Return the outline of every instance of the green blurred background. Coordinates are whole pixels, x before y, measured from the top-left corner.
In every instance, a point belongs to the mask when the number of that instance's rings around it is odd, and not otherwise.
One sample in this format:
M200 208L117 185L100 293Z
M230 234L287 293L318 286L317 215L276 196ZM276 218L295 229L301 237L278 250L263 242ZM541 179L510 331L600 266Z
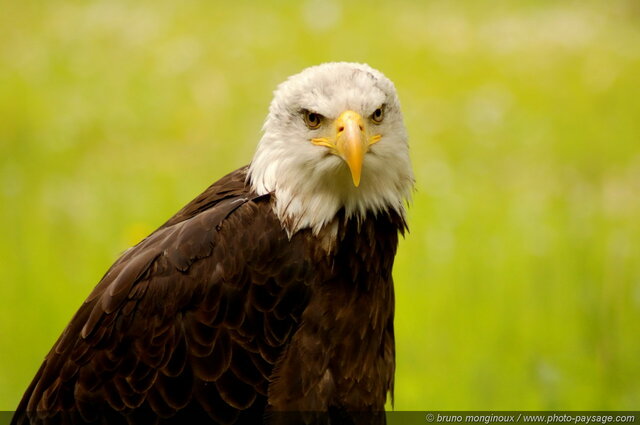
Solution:
M381 70L397 84L410 134L417 187L410 213L411 232L401 244L395 270L397 297L397 346L396 409L640 409L640 5L634 1L377 2L298 2L124 1L0 1L0 410L13 410L43 358L84 298L119 254L154 229L217 178L250 161L275 85L309 65L336 60L361 61Z

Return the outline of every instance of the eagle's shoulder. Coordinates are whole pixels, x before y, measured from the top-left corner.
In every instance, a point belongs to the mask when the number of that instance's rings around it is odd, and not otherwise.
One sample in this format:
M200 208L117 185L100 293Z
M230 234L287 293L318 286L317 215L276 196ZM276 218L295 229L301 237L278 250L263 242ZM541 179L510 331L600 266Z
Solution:
M224 176L211 185L204 191L179 211L158 229L170 226L190 218L217 205L222 202L234 199L242 198L247 199L258 197L246 183L248 166L244 166Z
M269 197L255 195L245 186L246 168L242 168L220 179L139 244L125 252L107 272L81 307L47 357L26 393L18 410L49 416L73 409L87 421L107 412L147 412L155 416L170 416L188 407L222 423L265 405L269 379L274 365L295 329L310 296L313 259L307 255L306 238L289 239L272 210Z

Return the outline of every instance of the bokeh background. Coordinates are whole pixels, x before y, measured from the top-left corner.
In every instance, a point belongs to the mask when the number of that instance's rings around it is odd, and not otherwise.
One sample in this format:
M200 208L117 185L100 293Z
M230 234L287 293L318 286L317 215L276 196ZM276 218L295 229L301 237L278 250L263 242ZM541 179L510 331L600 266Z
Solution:
M43 358L82 301L119 254L145 236L217 178L250 161L274 87L286 77L310 65L333 60L362 61L380 69L397 84L410 134L417 184L409 220L412 232L402 241L395 268L397 295L396 410L476 409L640 409L640 5L634 1L466 1L236 2L123 0L65 1L0 0L0 405L0 410L13 410Z

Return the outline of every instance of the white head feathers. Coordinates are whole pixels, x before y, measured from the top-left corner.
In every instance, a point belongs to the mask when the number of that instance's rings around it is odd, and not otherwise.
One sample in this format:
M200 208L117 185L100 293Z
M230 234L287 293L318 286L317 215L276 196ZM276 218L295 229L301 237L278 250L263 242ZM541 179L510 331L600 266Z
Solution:
M346 217L356 216L363 219L369 211L376 213L393 209L404 215L404 203L409 200L413 185L413 174L409 157L407 137L394 84L382 74L367 65L341 62L324 64L308 68L281 84L276 91L263 129L264 133L249 169L248 178L254 190L260 195L270 193L275 195L274 211L291 236L300 229L311 228L315 234L332 221L338 211L344 207ZM360 185L355 188L348 166L342 158L333 154L324 146L319 146L311 142L319 130L308 128L303 115L307 110L321 115L330 123L345 111L351 109L367 119L379 107L384 107L384 119L375 129L382 137L380 141L370 146L364 157Z

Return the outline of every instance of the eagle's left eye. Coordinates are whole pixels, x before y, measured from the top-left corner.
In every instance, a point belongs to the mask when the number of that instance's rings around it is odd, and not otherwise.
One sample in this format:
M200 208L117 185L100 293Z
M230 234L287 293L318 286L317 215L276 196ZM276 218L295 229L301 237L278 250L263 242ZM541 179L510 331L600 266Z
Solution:
M373 112L371 116L372 121L377 124L380 124L384 118L384 108L380 107Z
M306 125L311 129L315 129L319 128L322 122L322 115L321 115L317 113L306 110L304 111L303 112L303 117Z

